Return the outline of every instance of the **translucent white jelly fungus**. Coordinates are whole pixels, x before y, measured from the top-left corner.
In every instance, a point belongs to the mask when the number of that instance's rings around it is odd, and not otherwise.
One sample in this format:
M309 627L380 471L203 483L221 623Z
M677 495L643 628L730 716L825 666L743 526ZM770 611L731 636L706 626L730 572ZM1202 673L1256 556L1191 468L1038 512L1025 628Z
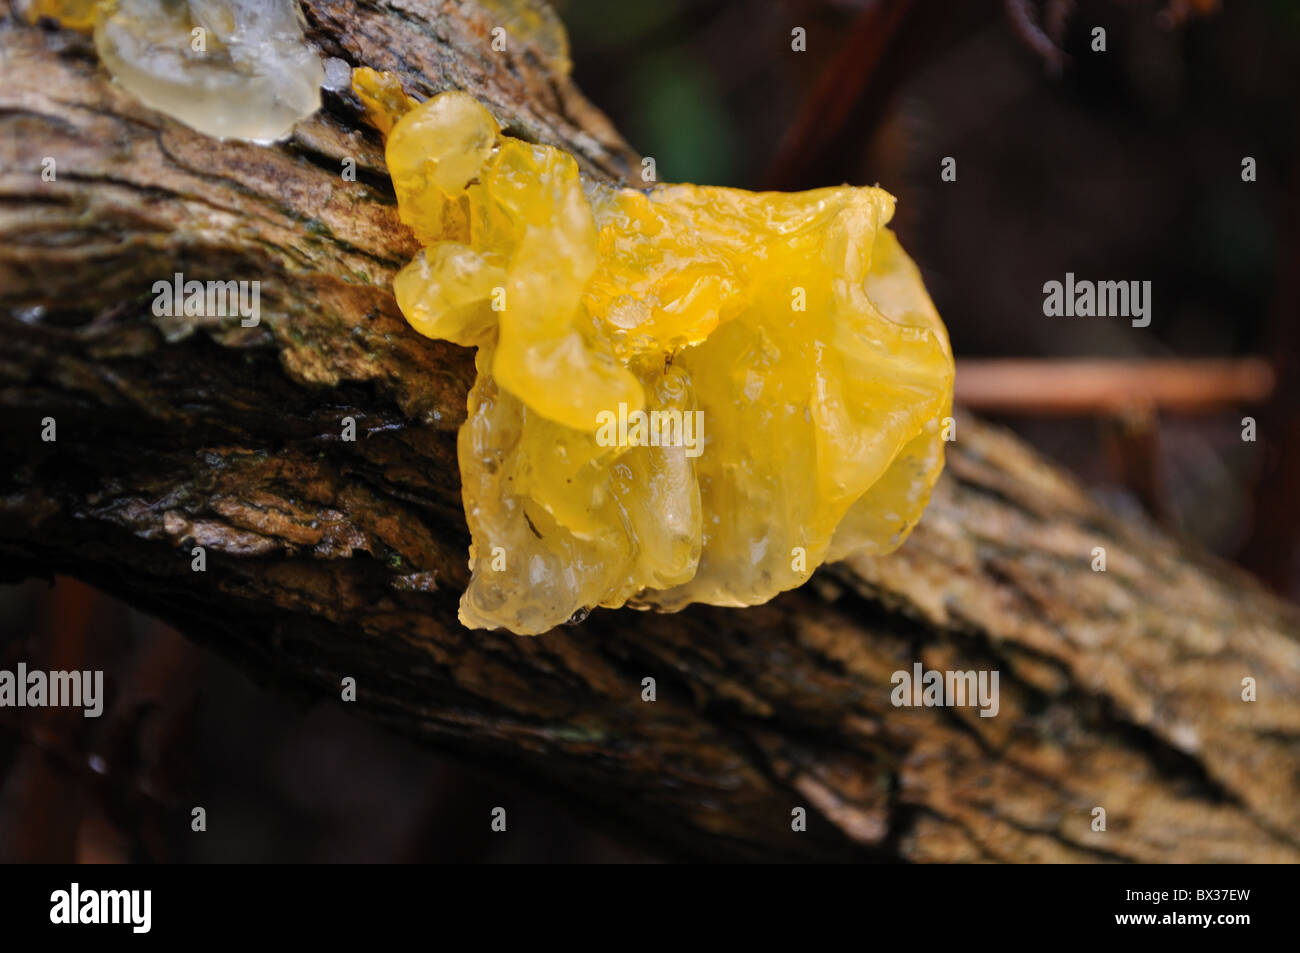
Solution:
M116 80L147 105L211 136L269 142L287 137L296 122L313 114L320 107L320 88L325 76L320 56L306 44L294 0L106 0L97 12L94 35L99 56Z

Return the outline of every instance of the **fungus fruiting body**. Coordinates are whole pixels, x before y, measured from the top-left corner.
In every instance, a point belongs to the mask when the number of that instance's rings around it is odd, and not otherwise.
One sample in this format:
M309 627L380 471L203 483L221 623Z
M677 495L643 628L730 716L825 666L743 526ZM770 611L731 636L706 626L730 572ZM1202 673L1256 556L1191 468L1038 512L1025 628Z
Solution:
M52 17L70 28L93 32L98 56L116 80L142 102L208 135L268 142L287 137L295 123L318 110L324 70L319 54L306 45L295 0L29 0L28 18Z
M398 305L417 332L477 348L477 375L457 447L470 536L471 582L461 601L461 621L469 627L502 627L521 634L541 633L595 606L633 606L675 610L693 601L738 607L760 603L805 581L821 562L855 552L885 553L899 546L919 518L943 464L941 425L951 406L953 362L945 330L915 267L888 227L895 199L881 188L836 187L789 195L687 185L617 189L582 177L572 155L510 137L474 97L451 90L416 106L391 77L362 69L353 86L388 139L386 155L401 214L424 248L394 280Z
M477 373L457 447L470 538L471 577L459 614L466 626L538 634L600 605L676 610L693 601L736 607L757 604L804 582L821 563L853 552L886 553L901 544L921 515L943 464L942 424L951 407L953 363L946 332L914 265L888 227L895 199L881 188L842 186L786 195L686 184L620 189L583 176L573 156L560 149L507 136L484 105L456 90L416 104L392 76L360 68L352 86L382 133L400 216L424 247L393 282L398 305L419 333L477 348ZM94 30L96 47L110 73L144 102L210 135L274 141L319 107L324 67L306 44L293 0L30 0L27 13ZM567 70L567 43L553 13L533 0L491 0L489 6L530 39L557 71Z

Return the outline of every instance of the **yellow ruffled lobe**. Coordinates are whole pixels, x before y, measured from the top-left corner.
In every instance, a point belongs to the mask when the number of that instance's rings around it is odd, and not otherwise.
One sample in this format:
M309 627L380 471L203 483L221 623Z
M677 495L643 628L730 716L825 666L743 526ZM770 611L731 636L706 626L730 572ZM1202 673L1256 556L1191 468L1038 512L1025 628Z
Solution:
M419 103L405 93L398 78L392 74L363 66L352 70L352 88L366 109L367 119L386 136L398 120Z
M57 21L64 27L88 33L93 29L95 21L95 12L100 0L27 0L24 9L25 18L31 23L35 23L42 18L49 18Z
M945 330L916 269L888 228L895 200L881 189L842 187L789 195L675 184L641 192L582 183L574 159L558 149L512 140L472 96L444 93L393 120L386 150L401 213L426 247L394 283L400 308L420 333L478 347L477 376L459 441L459 460L471 543L471 582L460 607L464 624L538 634L595 606L637 605L672 610L694 601L723 605L754 605L803 582L822 561L857 551L885 553L900 545L920 516L943 464L942 419L950 413L954 366ZM637 429L627 423L640 412L666 426Z

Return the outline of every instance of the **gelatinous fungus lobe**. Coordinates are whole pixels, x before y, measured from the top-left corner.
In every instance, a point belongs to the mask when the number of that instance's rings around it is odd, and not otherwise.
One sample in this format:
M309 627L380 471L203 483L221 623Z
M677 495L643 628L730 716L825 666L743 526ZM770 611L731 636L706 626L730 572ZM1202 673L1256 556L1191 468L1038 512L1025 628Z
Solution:
M314 113L320 106L320 86L325 76L320 56L305 43L296 0L101 0L96 4L79 0L35 0L41 12L63 17L65 25L82 28L92 24L98 56L117 81L147 106L167 114L208 135L268 142L288 136L294 123Z
M96 8L102 0L28 0L24 3L20 0L20 7L28 22L35 23L44 17L55 20L66 27L88 33L94 26Z
M463 624L538 634L593 606L633 605L673 610L695 601L734 606L757 604L805 581L819 563L855 552L885 553L899 546L919 518L943 464L942 420L950 411L954 367L945 330L913 263L888 228L895 199L880 188L839 187L789 195L677 184L638 191L587 181L565 151L510 138L475 98L453 90L415 106L390 77L359 69L353 83L379 128L388 129L387 158L402 218L424 247L394 280L398 306L419 333L477 348L477 376L457 446L470 534L472 580L460 604Z

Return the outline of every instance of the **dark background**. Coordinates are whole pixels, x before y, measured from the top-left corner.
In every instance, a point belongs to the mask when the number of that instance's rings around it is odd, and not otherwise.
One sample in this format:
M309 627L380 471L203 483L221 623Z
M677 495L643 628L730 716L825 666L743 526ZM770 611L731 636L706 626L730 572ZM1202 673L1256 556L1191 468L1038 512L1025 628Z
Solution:
M1066 419L1026 411L1002 420L1117 506L1149 510L1169 527L1246 566L1293 599L1300 595L1297 394L1300 172L1300 2L1148 2L800 2L567 0L556 5L570 30L575 79L641 153L655 157L659 179L763 189L878 183L899 197L896 227L947 323L959 362L984 357L1271 357L1280 377L1269 402L1145 420L1139 442L1150 459L1137 486L1131 467L1132 423L1103 412ZM104 669L109 707L98 721L74 711L0 709L0 860L365 861L609 861L663 859L652 844L632 844L541 792L438 756L349 716L340 705L312 704L275 685L261 685L157 622L71 579L0 587L0 667ZM1152 281L1153 321L1142 330L1121 319L1050 319L1042 314L1042 284L1070 271L1082 278ZM491 833L488 814L496 804L509 809L509 833ZM1027 12L1056 36L1062 53L1017 18ZM193 805L206 807L208 832L191 834L188 815ZM1259 417L1259 442L1241 441L1241 417ZM957 158L957 182L939 179L944 156ZM1241 181L1242 157L1257 159L1257 182ZM1088 49L1096 26L1107 29L1105 54ZM794 27L806 29L807 52L790 50Z

